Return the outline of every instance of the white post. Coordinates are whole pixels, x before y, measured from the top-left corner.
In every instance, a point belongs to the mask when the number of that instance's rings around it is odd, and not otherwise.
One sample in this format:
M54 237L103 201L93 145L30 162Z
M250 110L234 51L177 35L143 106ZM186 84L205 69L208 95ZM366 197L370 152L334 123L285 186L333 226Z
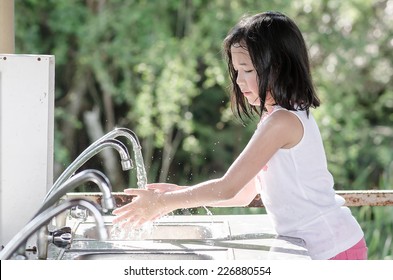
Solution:
M15 52L14 25L14 0L0 0L0 53L12 54Z
M0 241L0 245L6 245L14 235L24 227L40 207L47 191L53 182L53 155L54 113L54 68L55 60L53 55L22 55L0 54Z

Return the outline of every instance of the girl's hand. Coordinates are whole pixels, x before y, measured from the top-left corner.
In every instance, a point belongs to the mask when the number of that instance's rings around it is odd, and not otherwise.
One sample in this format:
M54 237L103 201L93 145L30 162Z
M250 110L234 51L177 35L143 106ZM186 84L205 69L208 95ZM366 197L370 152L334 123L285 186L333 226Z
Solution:
M164 203L160 199L161 195L159 191L155 191L154 189L127 189L123 191L128 194L136 196L131 202L119 208L115 209L112 213L118 216L113 220L113 224L118 223L123 227L129 226L130 225L137 228L141 227L144 223L154 220L168 213L170 211L166 211Z
M147 189L151 190L155 190L157 192L161 193L175 191L179 190L184 189L184 187L176 185L177 184L161 183L155 183L153 184L148 184L146 185Z

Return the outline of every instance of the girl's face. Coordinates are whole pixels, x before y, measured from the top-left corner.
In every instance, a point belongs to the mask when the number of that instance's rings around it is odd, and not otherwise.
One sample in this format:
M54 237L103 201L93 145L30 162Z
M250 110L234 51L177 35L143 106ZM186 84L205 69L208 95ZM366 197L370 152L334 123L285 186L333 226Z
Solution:
M237 77L236 82L244 96L248 101L250 105L256 106L260 106L260 102L259 93L257 73L252 63L251 59L247 50L243 47L237 44L231 47L231 51L232 63L234 68L237 73ZM265 106L269 106L272 102L272 98L269 91L267 92Z
M232 63L234 68L237 73L237 77L236 82L244 96L248 101L252 105L256 106L260 106L259 91L258 89L257 74L250 57L248 51L239 45L231 46Z

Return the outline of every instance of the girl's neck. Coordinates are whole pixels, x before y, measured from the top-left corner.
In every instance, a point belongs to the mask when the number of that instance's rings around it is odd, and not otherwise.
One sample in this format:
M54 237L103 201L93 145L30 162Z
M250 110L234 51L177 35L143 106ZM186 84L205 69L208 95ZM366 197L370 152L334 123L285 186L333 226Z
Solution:
M265 106L265 108L264 112L263 112L261 117L260 122L264 120L266 118L272 113L273 113L274 109L275 106L273 105L271 106Z
M266 111L267 109L267 114L271 114L273 111L275 106L273 105L265 105Z

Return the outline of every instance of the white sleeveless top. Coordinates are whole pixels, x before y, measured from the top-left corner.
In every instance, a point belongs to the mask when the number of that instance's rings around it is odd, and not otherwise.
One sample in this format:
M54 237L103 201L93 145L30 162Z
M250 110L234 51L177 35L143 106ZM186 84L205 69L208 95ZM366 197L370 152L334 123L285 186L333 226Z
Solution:
M321 136L317 125L310 111L308 118L306 111L289 111L297 116L303 125L304 131L302 139L295 147L288 149L281 149L277 151L262 170L257 175L257 183L259 182L262 200L275 228L276 232L281 235L303 238L312 259L328 259L353 246L363 237L363 232L348 207L343 207L345 200L341 197L335 194L333 177L327 168L327 162ZM287 110L277 105L271 114L279 110Z

